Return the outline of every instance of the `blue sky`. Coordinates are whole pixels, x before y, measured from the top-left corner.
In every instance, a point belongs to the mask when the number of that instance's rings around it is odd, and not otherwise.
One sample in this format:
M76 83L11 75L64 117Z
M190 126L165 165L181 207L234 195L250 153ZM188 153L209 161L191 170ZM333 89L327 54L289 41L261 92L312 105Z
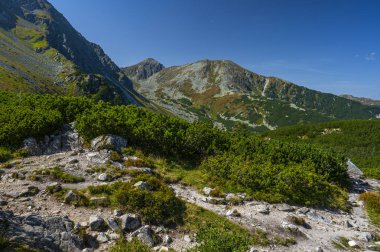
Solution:
M49 0L57 9L62 12L75 28L91 41L100 44L108 55L120 66L132 65L148 57L153 57L167 66L179 65L203 59L229 59L256 73L279 77L317 90L339 94L348 93L358 96L363 96L380 99L380 0L225 0L54 0Z

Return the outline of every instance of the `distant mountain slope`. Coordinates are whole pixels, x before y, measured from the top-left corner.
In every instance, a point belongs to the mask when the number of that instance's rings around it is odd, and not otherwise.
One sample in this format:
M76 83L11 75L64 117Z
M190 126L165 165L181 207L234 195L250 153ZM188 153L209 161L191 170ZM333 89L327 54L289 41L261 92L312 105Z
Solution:
M365 173L365 175L380 179L380 120L351 120L349 121L338 121L316 124L300 125L281 128L276 130L264 133L264 136L274 139L284 140L292 142L302 142L311 143L325 147L329 147L336 151L340 151L352 159L355 164Z
M154 74L164 69L165 68L162 64L155 60L151 58L148 58L135 65L123 68L122 69L123 73L130 77L131 79L135 81L144 80L148 78Z
M342 97L359 102L365 105L374 106L380 106L380 101L378 100L374 100L369 98L361 97L357 97L350 95L341 95L341 97Z
M88 41L78 32L74 29L61 13L59 13L47 0L0 0L0 88L8 90L16 90L36 92L54 92L77 95L90 94L103 99L137 104L130 80L125 76L118 67L104 52L101 47Z
M190 121L198 119L210 119L218 126L224 128L231 128L238 123L248 125L256 131L263 131L269 129L274 129L280 126L292 125L307 122L317 122L341 119L349 119L356 118L367 119L374 118L380 114L380 108L365 106L357 102L337 96L316 91L273 77L267 77L253 73L230 61L220 60L213 61L209 60L202 60L197 62L181 66L165 68L147 78L137 78L134 72L127 72L128 76L136 81L135 88L144 96L180 117Z

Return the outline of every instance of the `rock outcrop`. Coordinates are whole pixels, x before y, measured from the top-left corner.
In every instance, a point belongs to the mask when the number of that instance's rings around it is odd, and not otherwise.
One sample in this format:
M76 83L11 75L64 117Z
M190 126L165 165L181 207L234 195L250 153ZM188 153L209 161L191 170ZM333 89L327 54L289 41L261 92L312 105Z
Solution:
M25 244L42 251L49 251L53 252L60 251L66 251L70 252L81 251L84 247L82 239L77 235L73 233L74 223L67 217L44 217L33 214L22 216L16 215L11 212L0 211L0 229L4 231L5 236L12 242L21 244Z

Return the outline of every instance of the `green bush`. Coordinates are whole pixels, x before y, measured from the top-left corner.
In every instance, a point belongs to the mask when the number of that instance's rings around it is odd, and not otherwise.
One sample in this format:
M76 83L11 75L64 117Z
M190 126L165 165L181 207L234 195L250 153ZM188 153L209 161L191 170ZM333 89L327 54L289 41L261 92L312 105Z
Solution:
M251 161L244 156L234 156L226 153L209 158L202 163L201 167L209 176L209 180L213 183L223 188L227 191L245 192L257 199L273 202L285 202L313 206L332 207L345 209L347 196L345 192L337 186L328 182L325 175L320 175L315 172L315 165L309 161L305 161L299 164L295 163L291 163L287 165L281 164L275 164L259 156Z
M380 179L380 120L352 120L348 121L337 121L315 124L310 124L293 126L281 128L270 132L264 133L264 136L283 141L294 142L301 142L315 145L327 149L337 151L352 159L353 162L363 171L365 175L375 178Z
M112 206L116 207L140 214L143 220L149 223L156 224L161 224L170 226L180 224L183 222L184 212L186 208L184 203L176 197L174 193L169 187L153 176L144 174L138 176L127 183L121 182L117 182L111 185L91 186L87 188L87 193L92 196L106 196ZM150 189L151 190L146 190L132 187L138 181L143 181L147 183Z
M9 149L3 148L0 147L0 162L5 162L12 158L12 156L11 151L7 150Z

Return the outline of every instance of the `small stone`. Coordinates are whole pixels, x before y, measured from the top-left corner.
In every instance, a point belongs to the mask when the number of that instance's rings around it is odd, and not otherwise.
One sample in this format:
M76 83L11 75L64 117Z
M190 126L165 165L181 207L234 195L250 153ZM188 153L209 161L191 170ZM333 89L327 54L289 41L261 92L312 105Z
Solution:
M315 252L323 252L323 251L322 247L317 247L315 250Z
M375 239L375 237L372 233L368 232L364 232L360 234L359 237L362 240L367 242L371 241Z
M210 195L210 193L214 190L212 188L208 187L204 187L203 189L203 193L208 196Z
M104 231L102 230L106 229L106 224L104 220L101 216L97 215L91 215L89 219L89 225L91 230L94 231Z
M289 222L282 222L282 226L283 228L292 232L297 232L299 229L296 225L288 223Z
M146 190L150 191L151 190L149 186L146 182L143 181L139 181L133 185L133 187L138 188L142 190Z
M173 242L172 238L168 235L165 235L163 238L163 243L167 245L171 244Z
M131 235L131 237L135 237L144 243L152 247L156 244L156 240L154 238L155 235L153 231L149 225L146 225L133 232Z
M351 247L358 247L358 245L356 241L350 240L349 242L348 240L348 245Z
M308 213L310 210L310 209L306 207L302 207L298 209L297 212L297 213L304 214Z
M348 228L352 228L353 226L347 219L344 223L344 227Z
M60 183L56 182L51 182L53 183L49 183L47 187L46 187L48 191L50 191L52 193L58 192L62 190L62 187Z
M86 248L81 251L83 252L93 252L93 249L91 248Z
M69 190L66 194L64 198L64 202L68 204L73 203L71 202L79 201L80 199L78 195L74 192L71 190Z
M160 247L159 252L165 252L169 251L169 248L165 246L161 246L161 249Z
M123 214L121 210L116 209L113 211L113 215L117 217L123 216L121 215Z
M108 181L109 179L109 177L107 173L103 173L99 175L97 179L100 181Z
M85 227L85 228L89 227L89 223L87 222L81 222L79 223L81 227Z
M109 238L112 240L118 240L120 237L120 235L116 233L111 233L110 235L109 233Z
M258 252L260 251L254 248L250 248L249 252Z
M239 217L242 215L235 209L231 210L233 209L229 210L226 212L226 216L231 217Z
M107 235L106 237L105 233L101 232L97 237L97 241L101 243L106 243L108 240Z
M190 243L193 241L189 235L185 235L183 239L185 242Z

